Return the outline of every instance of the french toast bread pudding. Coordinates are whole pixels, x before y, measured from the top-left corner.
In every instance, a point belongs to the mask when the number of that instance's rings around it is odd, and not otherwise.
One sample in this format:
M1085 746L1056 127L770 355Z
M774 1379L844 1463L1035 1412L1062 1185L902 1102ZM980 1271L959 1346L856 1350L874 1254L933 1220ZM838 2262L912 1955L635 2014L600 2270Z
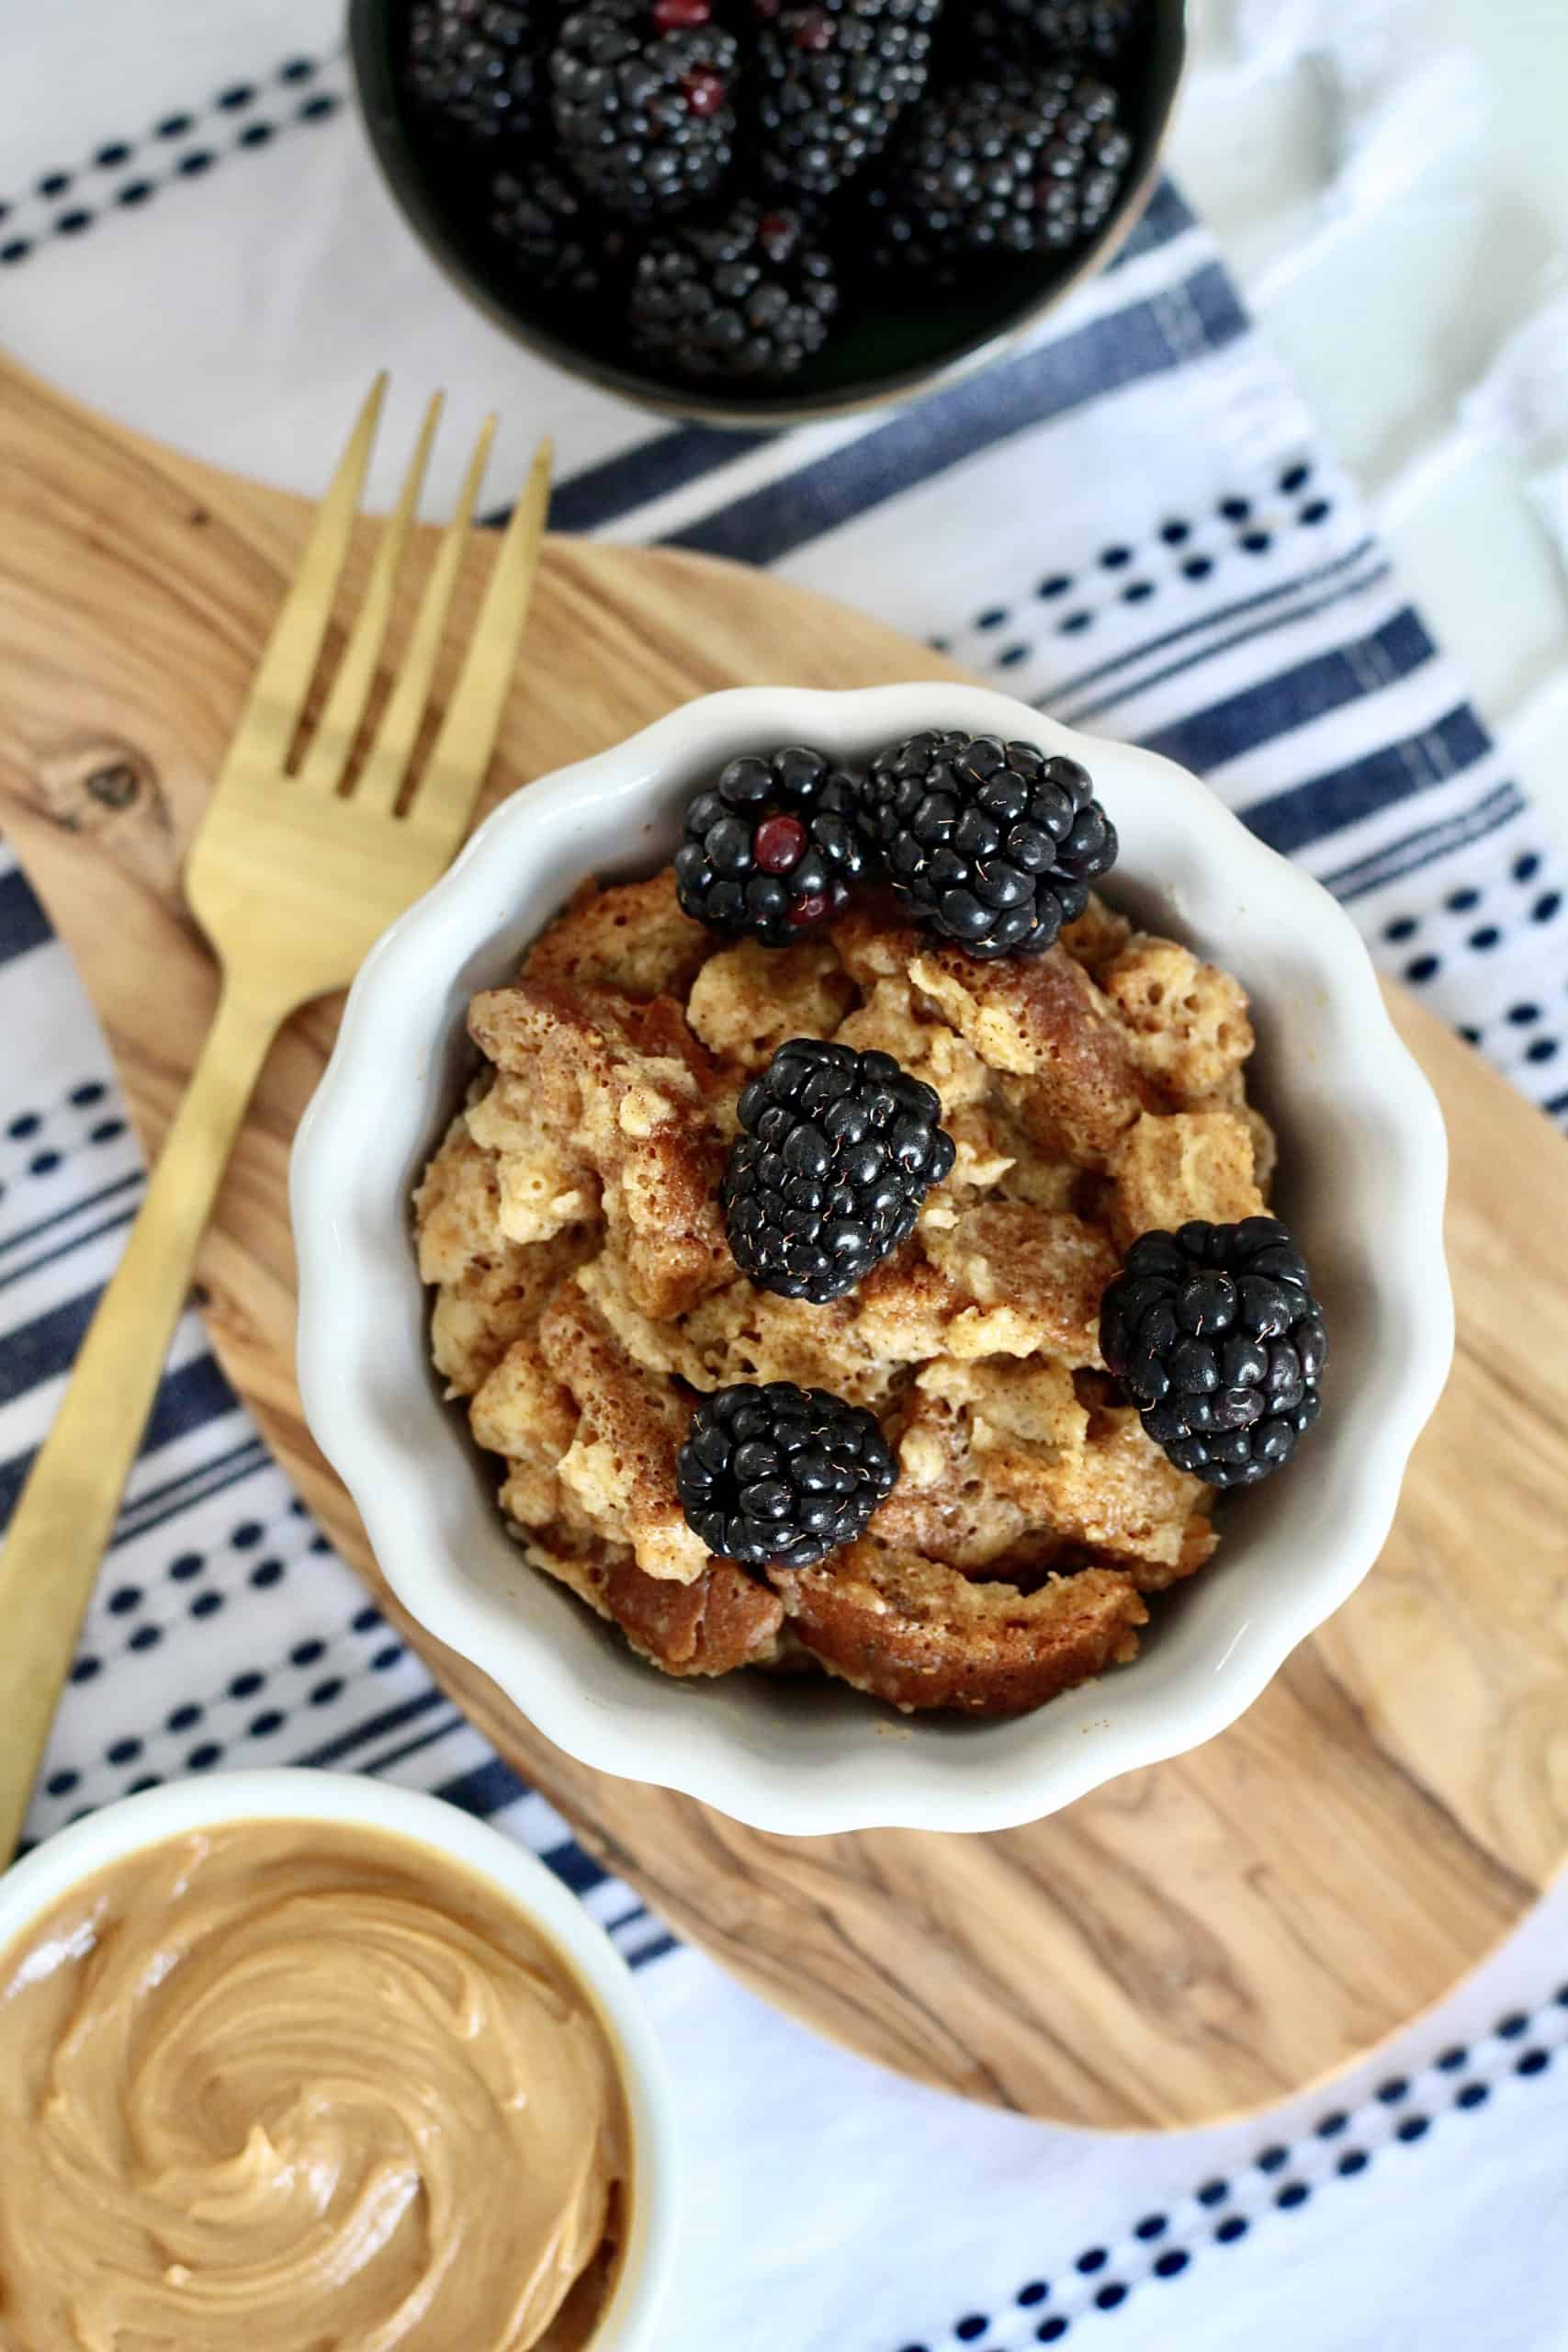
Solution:
M1177 943L1142 933L1096 897L1043 952L987 956L920 921L887 889L872 886L782 949L692 920L670 869L642 883L583 889L534 945L513 980L473 998L468 1022L481 1066L416 1195L420 1273L434 1291L434 1362L496 1466L501 1511L530 1561L615 1625L644 1659L677 1677L816 1667L897 1708L1016 1714L1134 1655L1151 1596L1201 1569L1214 1549L1211 1484L1173 1460L1101 1353L1101 1302L1141 1236L1263 1219L1275 1146L1245 1089L1253 1035L1242 988ZM778 1113L762 1084L786 1048L821 1096L851 1106L896 1074L934 1095L914 1182L887 1193L894 1241L849 1288L823 1297L808 1250L795 1296L742 1274L727 1232L726 1170L747 1134ZM683 1500L682 1457L704 1408L735 1390L758 1394L752 1451L779 1438L767 1415L799 1392L872 1414L893 1466L856 1501L859 1456L831 1468L852 1537L817 1558L738 1559L714 1548L712 1521ZM775 1447L747 1492L761 1511L795 1509ZM818 1459L817 1438L783 1466ZM811 1040L843 1051L800 1059Z

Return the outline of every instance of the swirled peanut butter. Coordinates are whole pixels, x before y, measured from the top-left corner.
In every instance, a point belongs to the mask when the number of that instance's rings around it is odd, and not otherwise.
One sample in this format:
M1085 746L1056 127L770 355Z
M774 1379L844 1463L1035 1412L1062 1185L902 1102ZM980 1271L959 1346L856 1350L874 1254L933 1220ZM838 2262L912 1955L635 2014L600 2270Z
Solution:
M613 2274L630 2154L622 2086L608 2040L585 1989L490 1884L424 1848L385 1834L302 1821L261 1821L184 1835L124 1860L81 1885L0 1956L0 2346L6 2352L568 2352L590 2343Z

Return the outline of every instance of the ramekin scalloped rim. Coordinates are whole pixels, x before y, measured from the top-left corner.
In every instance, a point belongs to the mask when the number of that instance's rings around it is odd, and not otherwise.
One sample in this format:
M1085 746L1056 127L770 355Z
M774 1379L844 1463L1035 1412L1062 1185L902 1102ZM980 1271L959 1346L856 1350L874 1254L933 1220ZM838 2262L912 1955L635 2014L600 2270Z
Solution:
M516 1911L556 1946L592 1996L619 2062L633 2135L631 2230L613 2294L585 2352L650 2352L676 2256L681 2171L674 2096L660 2047L624 1961L582 1905L534 1854L483 1822L433 1795L365 1777L296 1767L215 1774L170 1783L121 1800L85 1816L32 1850L0 1878L0 1955L72 1888L128 1856L194 1830L253 1821L321 1821L389 1832L450 1859L493 1883Z
M440 882L378 943L351 991L336 1048L294 1145L290 1196L299 1261L299 1375L308 1422L358 1506L378 1561L400 1600L434 1635L483 1667L546 1736L592 1768L683 1792L762 1830L803 1836L886 1826L989 1831L1043 1816L1121 1774L1197 1747L1237 1719L1295 1647L1348 1598L1382 1548L1411 1448L1442 1390L1453 1348L1452 1306L1441 1245L1447 1142L1432 1090L1393 1030L1364 946L1347 915L1315 882L1263 845L1192 775L1152 752L1082 735L981 686L925 683L842 693L746 687L702 697L611 751L528 786L498 808ZM427 1306L413 1266L409 1195L471 1066L462 1021L468 994L500 980L585 874L613 878L650 871L669 854L695 778L756 745L807 740L846 760L926 727L1023 738L1084 761L1122 835L1111 899L1235 971L1248 989L1260 1037L1254 1091L1281 1131L1280 1204L1305 1247L1329 1319L1331 1355L1324 1416L1290 1472L1226 1503L1224 1539L1211 1568L1158 1605L1137 1662L1010 1722L899 1721L854 1692L781 1690L755 1675L694 1686L660 1676L527 1563L502 1528L490 1482L427 1363Z

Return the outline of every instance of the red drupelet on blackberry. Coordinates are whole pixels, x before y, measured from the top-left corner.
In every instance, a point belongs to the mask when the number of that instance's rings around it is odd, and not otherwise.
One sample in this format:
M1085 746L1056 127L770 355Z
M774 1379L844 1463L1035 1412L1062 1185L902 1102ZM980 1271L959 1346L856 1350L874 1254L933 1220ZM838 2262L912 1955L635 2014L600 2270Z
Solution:
M942 92L920 107L900 142L886 186L871 191L871 202L884 220L878 256L887 264L952 279L978 260L1070 249L1091 236L1108 220L1120 194L1134 151L1119 122L1117 95L1104 83L1066 70L1008 85L987 79Z
M757 1575L772 1567L801 1569L858 1538L897 1479L896 1462L874 1416L827 1392L776 1382L763 1386L735 1385L722 1389L698 1405L677 1458L677 1488L688 1523L713 1553Z
M795 195L829 195L882 151L903 111L920 96L927 79L932 35L942 0L809 0L809 5L780 5L780 0L752 0L757 18L763 171L771 183Z
M1190 1222L1178 1232L1152 1231L1140 1237L1101 1299L1100 1345L1107 1365L1139 1408L1144 1428L1177 1465L1217 1487L1256 1484L1287 1462L1320 1411L1319 1382L1327 1351L1322 1307L1311 1290L1307 1267L1283 1224L1260 1215L1232 1225Z
M719 1197L736 1264L759 1286L779 1295L824 1304L852 1290L911 1232L929 1188L949 1176L956 1156L952 1139L939 1125L942 1107L933 1089L906 1074L890 1056L829 1042L796 1038L777 1048L765 1072L743 1090L737 1107L742 1132L730 1150Z
M588 193L610 210L629 219L649 219L689 209L716 195L730 164L736 120L734 98L739 63L737 38L717 22L712 0L590 0L566 17L549 60L554 124L563 157Z
M915 918L981 959L1043 952L1087 907L1089 884L1113 865L1118 847L1115 829L1094 795L1090 776L1077 762L1021 742L928 731L884 752L874 761L858 797L860 826L896 895Z
M540 7L537 0L416 0L408 17L404 84L433 119L456 131L485 139L525 135L531 129L542 86Z
M797 944L844 909L864 872L865 854L855 822L855 789L852 779L815 749L795 745L765 756L739 757L690 802L673 865L680 904L687 914L712 929L777 948Z
M824 345L839 298L830 260L811 240L798 213L747 200L716 226L681 232L649 243L637 264L628 320L633 345L656 362L693 378L779 382L794 373Z

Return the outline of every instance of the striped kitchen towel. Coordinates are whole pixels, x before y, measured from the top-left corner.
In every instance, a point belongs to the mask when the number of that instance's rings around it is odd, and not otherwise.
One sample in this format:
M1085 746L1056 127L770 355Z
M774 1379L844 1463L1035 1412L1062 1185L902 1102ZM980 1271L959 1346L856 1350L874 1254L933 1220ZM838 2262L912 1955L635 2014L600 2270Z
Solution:
M0 288L8 347L72 389L224 461L313 487L355 388L384 362L412 406L438 373L502 412L515 448L547 426L563 453L559 527L737 557L863 605L1068 721L1148 742L1202 773L1254 828L1346 900L1382 967L1404 979L1554 1116L1568 1114L1568 910L1542 834L1378 545L1356 494L1255 334L1203 229L1164 187L1118 265L986 372L909 410L771 438L658 425L523 358L464 310L395 223L368 164L314 0L75 0L71 11L14 11L0 42ZM1493 2347L1545 2346L1568 2296L1567 2233L1544 2226L1565 2124L1562 1901L1486 1981L1381 2067L1257 2129L1105 2144L939 2099L824 2047L741 1994L589 1858L543 1797L520 1786L388 1629L271 1464L191 1314L185 1318L83 1640L29 1826L40 1838L83 1809L181 1773L292 1760L389 1773L491 1817L545 1854L638 1968L685 2098L693 2210L667 2344L792 2352L1010 2351L1111 2326L1123 2346L1253 2344L1262 2311L1277 2346L1458 2346L1464 2313ZM141 1171L97 1027L22 875L0 857L0 1520L12 1503L141 1193Z

